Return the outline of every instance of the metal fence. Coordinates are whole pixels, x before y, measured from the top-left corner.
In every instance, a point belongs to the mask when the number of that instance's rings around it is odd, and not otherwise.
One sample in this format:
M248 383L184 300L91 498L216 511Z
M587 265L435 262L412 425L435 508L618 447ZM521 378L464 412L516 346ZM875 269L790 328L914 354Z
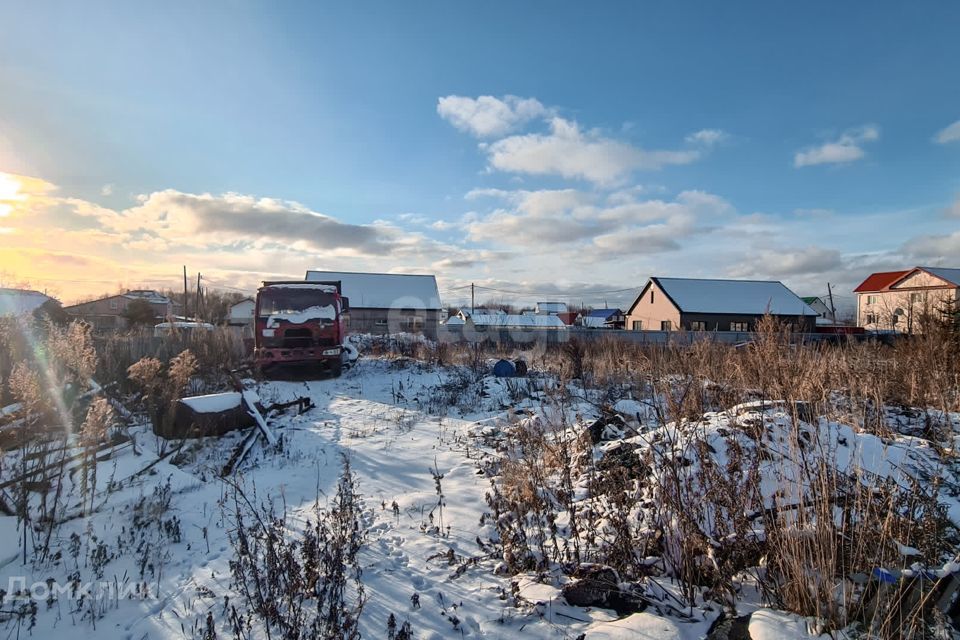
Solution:
M689 345L702 341L709 341L733 345L750 342L755 338L755 332L668 331L635 331L579 327L573 326L561 329L553 328L499 328L484 330L468 330L463 327L449 327L441 326L438 335L439 342L460 343L478 343L489 342L501 344L560 344L574 339L585 341L612 339L626 341L637 344L666 345ZM844 335L818 333L791 333L791 341L795 343L810 343L823 342L838 343L877 339L874 334Z

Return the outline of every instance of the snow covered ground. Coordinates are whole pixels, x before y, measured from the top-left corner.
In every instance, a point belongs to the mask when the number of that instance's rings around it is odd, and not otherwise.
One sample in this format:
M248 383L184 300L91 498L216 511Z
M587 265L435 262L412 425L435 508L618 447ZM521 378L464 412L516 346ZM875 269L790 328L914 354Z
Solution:
M416 638L435 639L461 637L508 638L701 638L719 615L719 607L687 617L672 617L650 609L621 618L609 609L569 606L559 592L565 577L537 581L532 575L510 576L495 572L498 563L480 542L493 534L490 523L481 524L491 486L483 471L496 452L490 436L523 410L542 411L535 388L521 395L516 385L537 385L535 381L486 378L470 383L459 369L429 367L411 360L361 359L339 379L262 383L256 391L265 405L309 395L316 407L302 415L286 415L271 423L280 440L273 448L260 443L230 479L259 501L272 500L296 522L307 522L319 497L321 505L334 494L343 456L348 456L363 498L368 539L361 555L367 602L359 622L363 638L386 638L387 618L393 613L399 625L408 620ZM228 486L217 477L246 432L190 442L179 452L157 462L163 445L145 425L131 429L136 445L99 465L96 511L56 528L48 559L22 561L23 534L14 517L0 517L0 588L5 591L0 614L0 633L48 638L74 638L79 634L121 639L201 637L208 614L212 614L220 637L233 637L225 623L226 598L238 599L231 585L230 503ZM905 440L885 444L844 430L836 435L850 444L848 451L874 458L878 474L925 457L922 445ZM755 638L801 637L807 632L800 620L783 613L764 611L749 623ZM739 417L715 416L710 443L722 454L728 425L753 410L745 405ZM571 409L587 424L597 415L596 406L586 402ZM616 407L630 418L646 408L628 399ZM78 598L57 590L92 584L87 598ZM945 505L955 522L960 519L957 502ZM442 508L434 476L442 473ZM31 597L15 597L18 589L31 591ZM758 609L758 602L745 603L746 611Z

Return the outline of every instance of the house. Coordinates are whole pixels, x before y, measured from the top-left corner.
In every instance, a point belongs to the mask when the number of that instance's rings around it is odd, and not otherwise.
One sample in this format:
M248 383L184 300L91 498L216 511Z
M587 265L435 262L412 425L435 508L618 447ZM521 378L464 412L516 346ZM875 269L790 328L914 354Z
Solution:
M809 296L800 298L817 313L819 318L831 319L833 314L829 306L824 302L822 298L815 296Z
M955 308L960 298L960 268L916 267L909 270L873 273L853 290L857 295L857 322L859 326L871 331L893 331L909 333L919 333L923 331L923 324L933 319L937 319L950 308Z
M424 274L398 274L343 272L312 270L306 272L306 281L340 281L342 295L348 299L348 329L355 333L385 334L403 332L419 332L431 337L436 337L439 324L446 315L441 303L435 276Z
M20 316L30 314L47 302L53 300L51 297L34 290L10 288L0 288L0 317L11 316Z
M568 308L565 302L537 302L535 306L535 314L540 315L555 315L568 312Z
M229 306L227 319L227 323L232 326L243 326L254 324L255 300L252 298L245 298Z
M758 320L768 313L794 326L796 331L809 332L814 330L817 313L779 281L726 280L653 277L646 284L626 314L626 328L633 330L747 331L755 331Z
M581 314L578 320L578 325L589 328L602 328L623 329L624 325L624 314L622 310L618 309L593 309L585 314Z
M109 296L99 299L70 306L63 308L67 313L74 317L85 321L98 331L123 329L127 327L127 321L124 315L129 304L135 300L145 300L150 304L154 311L155 324L174 317L180 306L166 296L154 290L132 290L125 293Z

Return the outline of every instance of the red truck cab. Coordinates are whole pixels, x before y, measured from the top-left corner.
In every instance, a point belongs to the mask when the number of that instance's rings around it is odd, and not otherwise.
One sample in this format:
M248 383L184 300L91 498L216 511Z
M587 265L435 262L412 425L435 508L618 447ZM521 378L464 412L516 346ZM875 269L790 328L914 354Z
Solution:
M334 377L341 373L343 360L343 344L345 337L345 322L343 314L347 311L348 300L341 296L340 281L315 282L293 281L265 281L257 293L255 308L255 340L254 361L263 372L277 365L318 366L326 367Z

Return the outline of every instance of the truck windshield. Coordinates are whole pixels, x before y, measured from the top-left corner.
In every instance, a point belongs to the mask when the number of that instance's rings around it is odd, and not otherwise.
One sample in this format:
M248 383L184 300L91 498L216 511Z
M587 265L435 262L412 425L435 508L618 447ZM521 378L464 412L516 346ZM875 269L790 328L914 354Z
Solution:
M334 321L337 313L335 298L333 294L314 289L276 288L261 291L258 298L259 317L263 319L286 320L293 322L320 321Z

